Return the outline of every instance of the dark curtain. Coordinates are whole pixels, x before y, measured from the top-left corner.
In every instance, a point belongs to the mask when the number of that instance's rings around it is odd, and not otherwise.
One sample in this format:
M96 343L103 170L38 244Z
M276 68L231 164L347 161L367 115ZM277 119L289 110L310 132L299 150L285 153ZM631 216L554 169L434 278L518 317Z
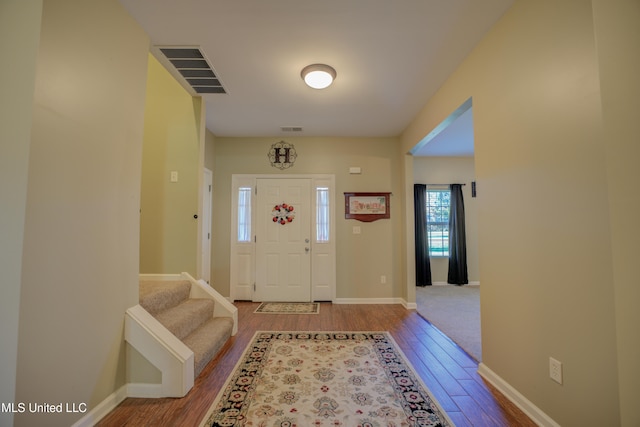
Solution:
M449 228L449 252L448 283L458 285L468 284L467 260L466 251L466 242L465 221L464 204L461 184L451 184L450 188L451 192L450 205Z
M416 286L428 286L432 284L430 265L426 218L426 185L422 184L414 184L415 241Z

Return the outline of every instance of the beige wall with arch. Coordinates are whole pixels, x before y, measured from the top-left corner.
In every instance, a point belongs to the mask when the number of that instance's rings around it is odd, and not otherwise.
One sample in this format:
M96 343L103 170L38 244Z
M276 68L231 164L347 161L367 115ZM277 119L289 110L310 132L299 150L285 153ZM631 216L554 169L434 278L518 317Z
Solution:
M637 362L632 367L628 355L637 354L638 338L629 331L630 324L617 311L614 296L622 288L626 296L638 295L615 279L612 260L619 259L613 251L611 230L618 227L607 200L623 201L608 185L609 175L624 165L623 158L631 153L629 134L637 136L637 126L625 128L626 142L618 142L622 151L612 158L610 148L613 140L603 132L603 110L599 69L607 60L597 48L594 20L622 4L637 12L630 2L600 3L595 17L591 2L517 1L421 111L402 136L403 149L409 150L469 97L473 97L475 137L481 291L483 364L560 425L621 425L621 418L628 417L624 425L634 425L631 405L621 412L619 396L637 396L638 376L630 380L626 374L637 372ZM564 382L562 386L549 380L548 357L559 359L564 365ZM637 56L637 41L622 43ZM618 359L629 361L623 372L618 370ZM621 261L621 277L628 276L627 264ZM613 73L607 83L614 85L616 71L606 68ZM624 379L628 386L620 389L619 377ZM609 31L612 21L601 23ZM631 85L637 94L638 83L634 80ZM622 356L617 347L629 350ZM620 249L626 245L620 237Z

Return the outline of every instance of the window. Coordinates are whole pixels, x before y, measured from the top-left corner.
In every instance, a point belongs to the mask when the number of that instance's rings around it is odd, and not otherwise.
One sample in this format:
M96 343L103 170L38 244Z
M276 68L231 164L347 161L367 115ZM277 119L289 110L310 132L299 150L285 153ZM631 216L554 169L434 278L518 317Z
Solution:
M446 189L427 189L426 196L426 206L427 228L429 251L429 255L435 257L449 257L449 224L450 202L450 190Z
M251 187L240 187L238 190L238 225L237 238L238 242L251 242L251 195L252 191Z
M329 241L330 231L329 202L329 188L323 187L316 187L316 241L320 243L325 243Z

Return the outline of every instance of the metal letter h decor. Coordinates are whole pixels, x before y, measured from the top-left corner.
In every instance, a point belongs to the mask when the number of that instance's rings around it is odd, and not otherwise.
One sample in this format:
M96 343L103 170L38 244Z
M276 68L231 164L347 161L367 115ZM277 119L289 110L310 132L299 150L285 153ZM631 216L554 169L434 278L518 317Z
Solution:
M268 157L272 166L281 169L281 170L286 169L292 166L297 158L297 154L293 145L283 141L277 142L279 143L274 143L268 153Z

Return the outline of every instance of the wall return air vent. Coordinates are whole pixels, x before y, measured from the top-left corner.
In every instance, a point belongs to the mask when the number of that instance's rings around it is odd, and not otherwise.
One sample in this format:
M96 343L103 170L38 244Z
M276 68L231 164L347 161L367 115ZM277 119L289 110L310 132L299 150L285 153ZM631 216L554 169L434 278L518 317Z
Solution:
M227 93L215 72L213 70L208 61L198 47L182 47L156 46L157 51L161 53L164 57L166 65L171 65L186 84L198 94L223 94Z

